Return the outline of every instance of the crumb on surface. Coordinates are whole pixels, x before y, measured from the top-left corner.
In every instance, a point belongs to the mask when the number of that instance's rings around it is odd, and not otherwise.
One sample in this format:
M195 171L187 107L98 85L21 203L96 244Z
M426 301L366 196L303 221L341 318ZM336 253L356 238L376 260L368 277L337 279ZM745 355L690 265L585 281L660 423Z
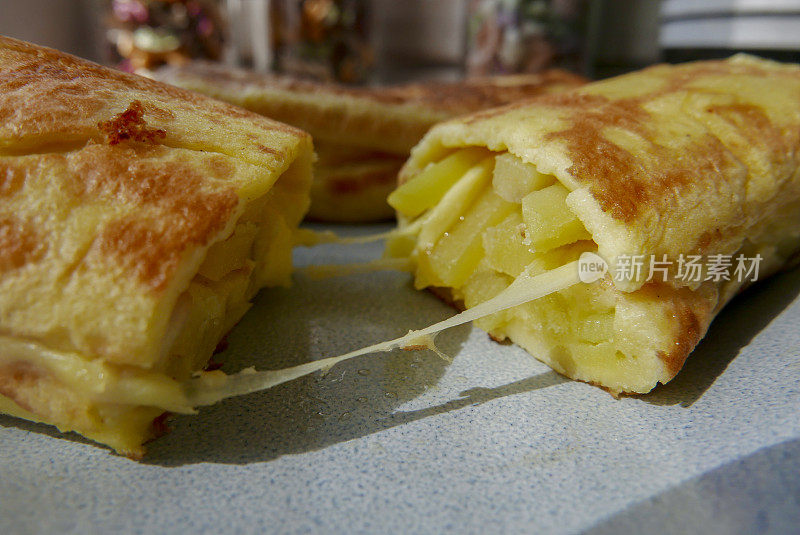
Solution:
M105 141L110 145L116 145L123 141L133 141L145 143L155 143L157 139L162 139L166 136L166 132L162 129L148 128L144 116L144 107L139 100L133 100L126 110L107 121L98 122L98 127L100 131L105 137Z

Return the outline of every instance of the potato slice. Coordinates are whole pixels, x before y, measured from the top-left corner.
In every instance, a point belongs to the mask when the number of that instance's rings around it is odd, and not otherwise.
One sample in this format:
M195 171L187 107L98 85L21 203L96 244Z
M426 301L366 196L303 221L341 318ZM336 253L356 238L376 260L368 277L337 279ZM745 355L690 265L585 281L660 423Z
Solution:
M416 282L417 287L434 286L445 286L459 288L464 284L484 256L482 232L486 227L496 225L518 207L502 199L488 188L485 193L474 204L464 218L456 223L437 243L432 249L419 251L419 275Z
M591 314L581 319L574 324L575 334L578 340L585 343L595 344L612 341L614 332L613 328L614 316L613 311L602 313Z
M401 214L408 217L415 217L437 204L448 190L471 168L490 153L482 148L473 147L460 150L452 154L440 161L427 167L420 173L399 187L388 196L387 200L390 205Z
M494 297L509 286L514 279L511 277L486 269L479 269L470 276L462 291L464 304L465 308L471 308Z
M469 279L462 290L464 304L466 308L471 308L491 299L507 288L513 281L512 277L489 270L482 270L478 269ZM506 316L506 311L499 312L476 320L476 325L489 332L496 328L504 323Z
M566 198L569 192L562 184L555 184L529 194L522 200L522 207L523 219L526 225L527 237L530 241L531 248L535 251L544 251L581 240L591 239L591 236L580 221L566 206Z
M426 215L427 219L420 231L417 242L419 248L424 249L431 247L458 221L464 207L471 206L480 195L486 190L492 175L492 171L494 164L494 157L488 157L469 169L465 175L443 196L441 201Z
M538 172L534 166L526 163L516 156L509 153L504 153L497 156L495 166L493 178L493 188L500 197L509 202L520 203L524 197L532 191L539 190L553 184L556 179L551 175L546 175Z
M509 215L497 226L488 228L483 234L483 246L485 251L487 265L495 271L516 277L535 259L535 253L531 251L529 242L526 238L526 226L518 209Z

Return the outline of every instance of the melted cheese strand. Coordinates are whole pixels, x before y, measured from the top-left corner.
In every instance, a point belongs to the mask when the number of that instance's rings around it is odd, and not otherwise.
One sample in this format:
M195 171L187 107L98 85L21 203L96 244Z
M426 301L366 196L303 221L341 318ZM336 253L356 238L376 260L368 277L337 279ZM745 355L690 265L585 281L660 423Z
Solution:
M535 300L579 283L579 261L574 261L555 269L534 276L525 271L506 289L493 298L452 317L422 329L410 331L402 337L376 344L341 355L327 358L280 370L258 371L250 368L229 376L219 371L211 372L202 372L188 382L186 386L186 395L192 406L209 405L226 398L264 390L320 370L329 369L340 362L369 353L386 352L400 348L416 349L429 348L432 344L432 336L441 331Z

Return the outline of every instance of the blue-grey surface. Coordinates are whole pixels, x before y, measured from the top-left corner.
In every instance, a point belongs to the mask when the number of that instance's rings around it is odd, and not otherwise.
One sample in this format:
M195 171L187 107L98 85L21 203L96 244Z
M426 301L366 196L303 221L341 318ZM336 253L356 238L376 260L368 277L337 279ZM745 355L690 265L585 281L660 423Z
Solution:
M483 332L465 325L443 334L437 341L455 360L450 364L428 353L397 352L363 357L336 367L326 376L313 376L201 410L199 415L175 418L170 434L150 444L147 459L138 464L73 435L63 436L48 427L0 416L0 533L198 531L479 533L484 532L707 533L796 532L800 523L800 336L800 270L781 275L746 292L725 310L676 380L646 396L616 400L600 389L563 379L518 348L491 343ZM377 273L317 281L298 276L294 288L266 290L231 336L224 367L230 372L244 367L277 368L353 349L447 317L452 312L430 295L413 290L405 273ZM380 246L330 246L297 250L297 264L367 260L377 256Z

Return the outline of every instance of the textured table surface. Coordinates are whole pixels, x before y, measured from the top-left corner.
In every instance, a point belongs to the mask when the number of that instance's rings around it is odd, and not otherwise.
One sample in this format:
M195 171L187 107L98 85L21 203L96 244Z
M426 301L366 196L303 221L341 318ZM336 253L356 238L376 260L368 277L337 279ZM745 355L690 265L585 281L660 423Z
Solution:
M198 415L175 417L171 434L151 443L146 459L138 464L73 435L62 436L51 428L0 415L0 533L185 531L354 532L478 533L483 532L711 533L796 532L800 523L800 385L800 269L764 282L740 296L720 315L677 379L646 396L616 400L598 388L564 379L514 346L494 344L482 331L465 325L442 334L437 340L444 351L455 358L451 364L429 353L397 352L362 357L335 367L328 375L306 377L270 390L203 408ZM429 294L413 291L408 274L386 272L315 281L298 275L294 288L265 290L231 336L224 369L231 372L252 365L262 369L283 367L357 348L442 319L453 313ZM380 244L346 247L333 245L296 251L298 265L366 260L379 256Z

